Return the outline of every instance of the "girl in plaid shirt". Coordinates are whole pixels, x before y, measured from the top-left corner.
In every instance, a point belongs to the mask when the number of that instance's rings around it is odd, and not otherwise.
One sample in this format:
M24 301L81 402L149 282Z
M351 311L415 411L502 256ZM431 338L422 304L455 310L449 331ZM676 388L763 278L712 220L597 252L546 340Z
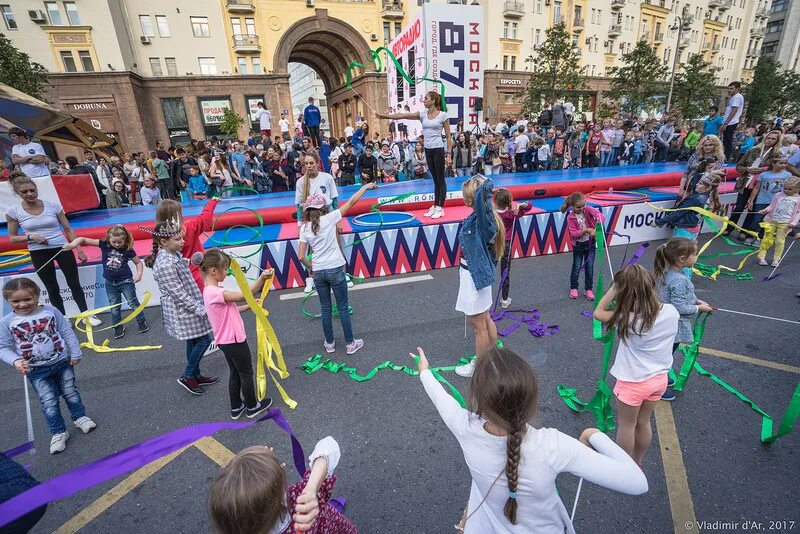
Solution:
M212 342L211 334L212 330L200 291L192 276L186 259L181 256L181 251L184 246L184 232L178 220L158 223L153 231L153 253L145 259L145 265L153 269L154 277L161 293L162 316L166 330L177 339L186 342L187 366L177 382L194 395L200 395L204 393L203 385L210 385L219 381L219 377L208 377L201 375L199 367L200 360Z

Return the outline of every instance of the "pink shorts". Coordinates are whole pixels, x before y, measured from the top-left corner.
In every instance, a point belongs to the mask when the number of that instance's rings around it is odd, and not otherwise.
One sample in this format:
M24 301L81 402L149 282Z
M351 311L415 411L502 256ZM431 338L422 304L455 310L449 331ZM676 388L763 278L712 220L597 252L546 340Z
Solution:
M617 380L613 390L614 395L623 403L630 406L639 406L645 401L658 401L667 388L668 373L663 373L654 376L642 382L634 382Z

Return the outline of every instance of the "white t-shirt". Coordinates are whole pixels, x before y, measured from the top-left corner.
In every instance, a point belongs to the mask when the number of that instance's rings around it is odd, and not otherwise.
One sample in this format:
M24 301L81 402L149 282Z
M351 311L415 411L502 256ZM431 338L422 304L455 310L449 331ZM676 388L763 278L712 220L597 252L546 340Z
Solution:
M29 142L25 144L17 144L12 147L12 154L26 157L36 155L46 155L42 145L34 142ZM25 173L25 175L31 178L39 177L50 176L50 172L48 167L46 164L24 163L20 165L20 170Z
M354 133L354 128L351 126L346 126L344 130L345 136L346 137L352 137L352 136Z
M325 197L328 205L331 206L332 199L338 197L338 192L334 178L328 173L320 172L316 177L310 180L308 195L320 194ZM307 198L302 198L303 190L303 178L297 179L296 187L295 204L299 205L305 202Z
M29 251L62 247L68 243L57 215L63 212L63 208L59 203L43 200L44 209L40 215L32 215L23 209L20 203L9 207L6 214L18 222L20 228L24 234L36 234L47 240L47 244L42 244L31 241L27 243Z
M290 124L288 120L284 118L285 119L280 119L279 123L281 132L289 132L290 128Z
M574 105L570 102L565 102L563 105L565 113L568 115L573 115L574 113Z
M271 112L266 109L258 109L255 114L255 118L260 121L260 130L267 130L271 129Z
M443 133L444 124L448 119L448 115L442 111L432 119L428 118L428 111L424 109L419 114L421 124L422 122L423 136L423 144L426 149L440 148L444 148Z
M523 153L526 151L529 141L530 141L527 135L523 134L518 135L514 140L515 144L515 152L518 154Z
M312 270L317 271L327 269L334 269L343 266L346 262L339 247L337 238L336 225L342 218L341 212L337 209L320 217L320 227L316 236L312 230L311 223L306 222L301 225L299 232L299 242L310 244L312 252Z
M722 120L727 120L729 125L736 125L739 121L743 111L744 105L744 98L741 93L737 93L730 98L728 102L725 114ZM738 108L735 115L729 120L727 119L731 113L734 106Z
M666 372L671 368L673 361L672 347L678 331L678 324L680 317L675 307L670 304L663 304L651 329L639 335L630 332L625 343L620 340L613 365L610 370L610 374L620 380L632 382L642 382L652 377Z
M785 196L776 206L773 216L773 221L776 222L787 223L791 221L797 203L800 199L800 196L795 195L793 196Z

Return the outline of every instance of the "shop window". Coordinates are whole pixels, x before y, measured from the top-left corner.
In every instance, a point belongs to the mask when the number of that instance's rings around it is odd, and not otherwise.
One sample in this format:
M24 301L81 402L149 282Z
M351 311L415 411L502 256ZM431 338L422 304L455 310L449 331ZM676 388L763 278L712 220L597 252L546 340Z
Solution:
M161 100L162 110L169 137L170 145L184 144L190 141L188 126L184 103L182 98L165 98Z
M202 120L203 121L205 138L209 138L216 135L224 135L218 127L222 120L225 109L232 109L230 97L225 97L204 97L198 98Z

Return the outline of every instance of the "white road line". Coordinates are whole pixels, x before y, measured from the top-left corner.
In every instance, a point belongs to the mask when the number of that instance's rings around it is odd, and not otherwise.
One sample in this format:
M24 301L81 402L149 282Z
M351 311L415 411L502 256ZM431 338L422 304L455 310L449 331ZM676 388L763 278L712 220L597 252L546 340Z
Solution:
M372 282L360 283L349 289L351 291L403 284L415 282L419 282L434 279L430 274L412 276L387 280L383 280ZM301 299L307 295L301 291L299 292L289 293L280 295L280 300Z

